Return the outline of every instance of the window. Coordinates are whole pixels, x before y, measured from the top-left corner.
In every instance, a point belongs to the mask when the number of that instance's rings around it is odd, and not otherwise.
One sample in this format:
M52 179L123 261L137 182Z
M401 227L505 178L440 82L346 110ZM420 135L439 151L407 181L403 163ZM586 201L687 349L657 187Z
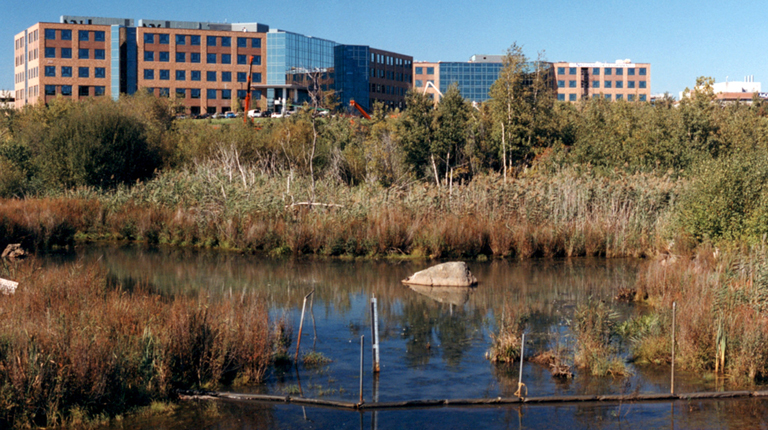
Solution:
M627 96L627 100L630 101L634 101L635 99L635 95L633 94L628 94Z
M56 38L56 33L55 29L45 29L44 36L46 40L55 40Z
M598 67L594 67L592 71L592 74L598 76L600 75L600 68Z
M105 32L103 31L94 31L94 40L97 41L105 41Z
M186 53L182 52L177 52L176 55L176 60L174 60L178 63L182 63L186 62Z
M105 58L105 50L103 49L95 49L94 52L94 58L98 60L104 60Z
M89 68L87 67L79 67L78 77L83 78L88 78L89 76Z
M72 94L72 86L70 85L62 85L61 88L61 94L67 96L71 96Z
M416 67L415 70L415 74L423 74L423 68L421 67Z
M635 87L635 81L628 81L628 88L630 89L634 89Z
M246 65L247 63L247 56L245 55L238 54L237 57L237 64L240 65Z
M78 88L78 92L79 96L84 97L86 97L90 95L89 86L79 86Z
M560 101L565 101L565 94L558 94L557 96L557 100Z
M618 76L619 76L623 75L623 69L621 68L616 68L616 73L614 73Z
M261 39L259 38L252 38L251 41L251 48L261 48Z
M256 83L260 83L262 80L262 74L260 73L253 73L252 76L252 82Z
M44 73L45 76L48 77L55 77L56 75L56 67L54 66L45 66Z
M593 81L592 82L592 87L595 88L600 88L600 81L595 80Z
M186 79L186 71L182 70L176 70L175 74L176 76L176 80L179 81L185 81Z
M641 94L639 97L639 99L641 102L645 102L646 100L646 96L645 94Z
M247 72L237 72L237 82L247 82Z
M209 82L215 82L216 80L216 72L214 71L207 71L206 76L206 80Z
M207 98L210 99L216 99L216 90L214 89L208 89L207 92Z
M49 95L52 96L56 94L56 86L54 85L45 85L45 95Z
M55 48L51 47L46 47L45 50L44 54L45 58L55 58L56 50Z
M95 68L94 69L94 77L97 78L106 78L106 68L102 67L97 67Z
M254 64L257 65L261 65L261 56L259 55L255 55L254 58Z
M201 36L199 35L191 35L190 38L190 45L197 46L199 46L201 43Z
M221 54L221 64L231 64L231 54Z
M199 89L191 89L190 92L190 97L193 99L199 99L201 95L201 90Z
M630 76L634 76L635 74L635 69L633 68L628 68L627 71L627 75Z
M247 91L245 90L237 90L237 98L240 99L245 99L247 95Z
M569 75L575 75L576 73L576 67L569 67Z
M620 89L618 88L623 88L623 81L616 81L615 86L615 88Z
M170 88L160 88L159 95L161 97L169 97L170 95Z
M427 67L426 70L428 75L433 75L434 73L434 67Z
M609 94L605 94L604 96L606 100L611 100L611 95Z
M578 81L574 80L569 80L569 88L575 88L577 87L576 82Z
M71 48L61 48L61 58L65 58L68 59L72 58L72 52Z
M576 101L577 101L577 95L575 94L569 94L569 101L573 102Z
M612 68L605 68L604 71L604 75L611 75L612 73Z
M159 79L162 80L170 80L170 70L165 69L161 69L159 72Z
M207 61L205 61L209 64L216 64L216 54L214 53L208 53L207 56Z
M224 82L230 82L232 81L231 76L231 72L221 72L221 81Z
M81 59L88 59L89 57L89 50L87 49L79 49L78 52L78 58Z
M612 81L604 81L604 88L608 89L612 88Z
M179 34L175 35L175 41L176 45L185 45L186 43L186 39L185 35L184 35Z
M175 90L176 96L178 98L186 98L186 89L182 88L176 88L176 92Z
M563 80L558 80L557 83L558 88L565 88L565 81Z
M207 45L210 46L216 46L216 37L214 36L207 36Z
M169 44L170 39L170 35L168 34L159 34L159 43L162 44Z
M191 74L190 79L193 81L200 81L201 79L201 72L199 71L191 71Z
M237 39L237 47L242 48L248 47L247 46L247 38L239 37Z
M623 99L623 95L621 94L616 94L615 99L615 100L619 101L617 100L621 100Z
M144 33L144 43L146 44L150 44L154 43L154 34L152 33Z
M163 51L159 52L159 61L162 62L169 62L170 60L170 56L168 51Z
M71 30L61 30L61 40L72 40L72 34Z
M72 67L66 66L62 66L61 69L61 77L72 77Z
M644 89L646 89L646 81L639 81L639 88Z
M646 74L646 68L639 68L639 75L641 76L645 76Z
M221 37L221 46L224 47L230 47L231 45L231 37Z
M145 61L149 62L154 61L154 52L152 51L145 51L144 54L144 61Z
M200 63L201 61L201 54L199 53L190 53L190 62L195 63Z
M558 67L557 70L557 74L560 75L564 75L565 73L565 67Z
M104 96L105 92L105 86L95 86L94 89L95 96Z
M221 90L222 97L221 95L221 97L222 99L227 100L231 99L231 90L229 89L225 89Z
M78 33L78 40L81 41L88 41L89 39L89 32L86 30L79 30Z
M144 79L147 80L153 80L154 78L154 70L152 69L144 69Z

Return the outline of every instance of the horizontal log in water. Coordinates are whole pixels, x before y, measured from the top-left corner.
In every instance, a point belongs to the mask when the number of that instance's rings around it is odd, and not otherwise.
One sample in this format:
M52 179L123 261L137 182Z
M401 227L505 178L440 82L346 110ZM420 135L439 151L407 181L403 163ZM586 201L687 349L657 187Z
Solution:
M634 394L591 395L557 396L516 398L518 397L506 398L460 399L441 399L413 400L356 404L357 403L299 397L256 394L246 394L226 392L196 391L178 391L181 399L218 399L234 401L251 401L273 403L286 403L354 410L410 409L421 408L475 406L487 406L521 404L554 404L596 402L600 403L672 401L680 400L719 399L754 398L768 397L768 391L739 391L705 392L670 394L672 393Z

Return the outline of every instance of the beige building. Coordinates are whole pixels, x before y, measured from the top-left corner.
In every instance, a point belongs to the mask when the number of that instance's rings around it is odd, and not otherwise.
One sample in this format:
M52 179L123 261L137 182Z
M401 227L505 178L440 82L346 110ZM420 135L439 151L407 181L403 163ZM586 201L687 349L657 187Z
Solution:
M426 94L438 102L442 96L439 90L440 86L440 64L437 62L413 62L413 68L414 90Z
M650 63L633 63L629 60L618 60L613 63L604 63L600 62L586 63L556 62L554 64L557 87L558 100L573 102L583 98L589 98L602 97L609 100L650 101L651 89L651 68Z

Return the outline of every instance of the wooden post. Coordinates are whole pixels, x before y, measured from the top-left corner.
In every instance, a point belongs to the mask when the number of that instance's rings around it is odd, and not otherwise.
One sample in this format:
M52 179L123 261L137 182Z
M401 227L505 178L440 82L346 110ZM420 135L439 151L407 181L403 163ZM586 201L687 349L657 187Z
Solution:
M522 398L524 397L523 391L524 385L522 382L523 367L524 351L525 333L523 333L521 341L520 362L519 378L518 385L518 390L514 393L517 397ZM526 389L526 396L527 394L527 387Z
M361 335L360 342L360 356L359 389L359 404L363 404L363 376L364 354L364 335Z
M302 334L303 320L304 318L307 299L314 293L314 289L304 297L301 316L299 330L297 340L297 344L295 356L295 363L298 367L298 357L301 339Z
M377 300L374 295L371 300L371 308L372 324L371 328L372 332L372 357L373 373L378 374L380 370L379 357L379 338L378 325L377 304Z
M673 302L672 313L672 338L671 374L671 386L670 393L674 395L675 363L675 339L676 317L676 302Z

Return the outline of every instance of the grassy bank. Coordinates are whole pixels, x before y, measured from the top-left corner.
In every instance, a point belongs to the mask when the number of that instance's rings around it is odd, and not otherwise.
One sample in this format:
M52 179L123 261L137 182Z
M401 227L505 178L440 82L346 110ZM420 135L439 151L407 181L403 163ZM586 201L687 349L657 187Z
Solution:
M0 427L58 426L86 419L115 417L137 407L175 398L175 389L208 387L236 382L259 383L271 359L269 321L263 300L251 294L211 299L204 297L164 297L143 286L128 290L108 282L102 270L93 266L74 265L67 267L41 270L33 260L3 268L0 276L19 280L20 286L14 295L0 297Z

